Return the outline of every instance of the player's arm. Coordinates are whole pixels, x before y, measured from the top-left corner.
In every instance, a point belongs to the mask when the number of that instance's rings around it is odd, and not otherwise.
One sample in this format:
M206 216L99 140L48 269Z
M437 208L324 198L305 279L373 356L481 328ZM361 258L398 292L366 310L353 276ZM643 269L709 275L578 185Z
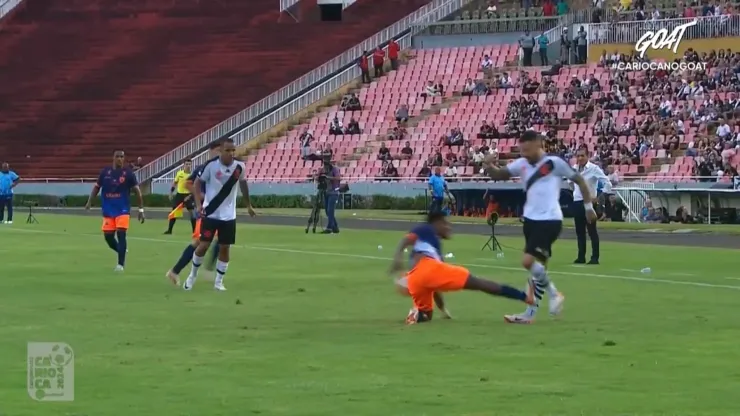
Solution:
M592 171L593 175L602 183L604 184L603 192L607 193L611 193L612 186L611 181L601 168L597 166L593 166Z
M12 179L11 189L15 188L19 183L20 182L20 178L15 172L11 172L11 181Z
M490 154L485 157L483 162L483 166L487 175L494 180L508 180L512 178L512 173L509 167L502 168L497 166L498 160L498 154Z
M195 202L196 210L201 214L203 208L202 205L203 197L202 192L202 188L204 181L202 177L197 177L194 182L191 186L192 192L195 198Z
M129 172L129 181L131 188L137 196L138 204L138 219L140 223L144 223L145 221L144 206L143 195L141 190L137 179L133 172Z
M242 177L239 181L239 187L246 204L248 212L250 216L254 217L256 214L252 206L250 196L249 189L246 177Z
M441 293L437 292L433 292L433 296L435 304L437 307L442 313L445 318L449 319L453 318L449 312L446 307L446 304L444 298Z
M395 251L392 265L390 270L390 274L394 274L399 271L403 269L403 257L405 252L407 248L413 246L418 238L415 233L411 232L404 237L400 242Z
M85 205L85 209L90 209L92 204L93 199L96 198L101 188L101 185L103 180L103 176L102 171L96 183L93 187L91 191L87 201Z
M168 195L170 199L174 199L173 198L179 182L180 180L181 179L179 174L177 174L174 179L170 189L169 195Z
M595 221L597 217L593 204L594 204L595 200L585 179L575 170L565 162L560 159L554 159L554 173L571 181L579 188L583 197L583 201L586 211L586 215L589 222Z

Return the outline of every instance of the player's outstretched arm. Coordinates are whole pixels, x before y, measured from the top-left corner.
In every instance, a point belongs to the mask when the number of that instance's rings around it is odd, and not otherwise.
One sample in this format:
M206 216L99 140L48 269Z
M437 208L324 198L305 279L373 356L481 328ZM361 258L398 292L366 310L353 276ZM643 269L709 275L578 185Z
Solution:
M442 312L443 316L447 319L451 319L452 317L446 307L446 303L444 298L441 293L437 292L434 292L433 296L435 304L440 311Z
M502 168L497 166L498 158L496 154L492 154L485 157L483 163L486 173L491 179L496 180L507 180L511 179L512 175L508 168Z
M596 213L593 207L593 203L595 202L594 196L592 195L588 185L583 177L580 174L576 173L569 179L572 181L578 186L580 190L583 197L583 202L586 209L586 214L588 222L592 222L596 220Z
M415 240L413 234L409 234L401 240L395 251L394 256L393 262L389 274L393 275L403 269L403 256L406 249L414 244Z
M245 178L239 179L239 184L240 190L245 201L248 211L249 215L252 217L256 216L256 213L253 208L251 202L248 184Z
M132 188L134 191L137 197L138 201L138 219L140 223L144 223L145 221L143 194L138 184Z
M201 215L203 210L202 205L203 198L202 191L203 181L200 177L196 177L191 187L191 190L195 196L195 201L196 209Z

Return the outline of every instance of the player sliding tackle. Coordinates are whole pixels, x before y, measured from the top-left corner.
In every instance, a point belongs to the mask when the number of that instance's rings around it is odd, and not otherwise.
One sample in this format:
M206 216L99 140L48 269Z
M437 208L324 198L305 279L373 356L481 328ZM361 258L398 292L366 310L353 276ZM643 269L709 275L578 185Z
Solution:
M198 271L203 262L203 258L217 233L219 240L219 250L214 288L220 291L226 290L223 284L223 279L228 267L230 248L235 242L236 234L236 220L237 182L245 200L249 214L253 218L256 214L251 204L244 163L234 158L235 148L233 140L227 139L221 143L219 158L211 161L206 164L202 172L193 185L196 207L201 219L200 242L193 255L191 272L183 286L184 290L191 290L196 280ZM205 196L201 191L203 186L205 190Z
M522 265L532 276L528 281L528 290L534 292L535 301L523 314L505 315L504 319L510 323L528 324L533 322L541 300L546 290L550 298L549 310L553 316L561 312L565 297L559 292L549 278L546 270L547 262L551 256L553 243L557 240L562 229L563 215L559 200L564 177L576 184L581 191L588 221L592 222L596 219L591 192L585 180L563 160L558 157L545 154L541 135L533 131L525 131L518 142L522 157L503 168L497 167L497 155L490 155L483 160L489 176L495 180L507 180L513 177L520 177L526 194L526 199L523 211L523 230L525 238L525 246Z
M406 319L407 325L430 321L432 318L434 303L446 318L452 318L445 305L442 292L465 290L473 290L521 301L530 304L534 302L533 294L523 292L517 289L473 276L468 270L460 266L444 263L442 259L441 239L449 239L451 234L451 226L444 214L440 212L429 212L426 223L416 227L399 243L390 272L394 276L403 269L403 259L405 250L411 246L410 262L412 268L405 276L395 281L396 287L401 294L413 298L413 307Z
M125 155L123 151L115 151L113 157L113 166L104 168L99 175L98 179L89 196L85 209L89 210L95 197L101 191L101 207L103 218L102 230L106 242L110 249L117 253L118 261L115 271L121 272L124 270L127 248L127 232L130 221L130 194L132 190L136 193L139 205L138 218L141 223L145 222L142 194L137 179L131 169L124 167Z

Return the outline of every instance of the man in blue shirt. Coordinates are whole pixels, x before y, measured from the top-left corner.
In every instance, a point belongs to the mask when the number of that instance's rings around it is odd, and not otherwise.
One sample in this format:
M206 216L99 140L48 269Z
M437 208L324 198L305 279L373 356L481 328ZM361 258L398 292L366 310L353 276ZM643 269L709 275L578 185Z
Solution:
M444 204L444 199L445 195L449 195L449 193L446 182L441 173L441 167L436 167L433 175L429 179L428 183L430 192L432 196L432 201L429 210L431 212L438 212L442 211Z
M325 210L328 220L326 229L321 233L326 234L339 233L338 223L335 216L335 211L339 196L339 192L341 184L341 176L338 168L332 165L329 160L324 160L324 166L323 168L327 176L328 186L325 192L324 202Z
M9 168L9 164L5 161L0 169L0 223L12 224L13 216L13 190L20 180L19 176ZM8 211L8 217L7 221L4 221L4 214L6 206Z

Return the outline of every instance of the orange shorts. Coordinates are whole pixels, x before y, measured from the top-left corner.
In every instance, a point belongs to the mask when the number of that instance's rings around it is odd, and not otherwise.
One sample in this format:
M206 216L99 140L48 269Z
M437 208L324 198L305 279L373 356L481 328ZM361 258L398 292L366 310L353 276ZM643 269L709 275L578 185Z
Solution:
M111 232L115 231L119 229L124 230L128 230L130 223L130 215L126 214L115 217L103 217L102 232Z
M467 282L470 272L464 267L453 265L427 257L422 257L412 269L406 275L409 294L412 298L416 309L424 311L430 311L434 309L433 296L434 292L446 292L462 290Z
M202 222L201 218L196 219L196 223L192 236L193 239L198 239L199 241L201 234L201 222Z

